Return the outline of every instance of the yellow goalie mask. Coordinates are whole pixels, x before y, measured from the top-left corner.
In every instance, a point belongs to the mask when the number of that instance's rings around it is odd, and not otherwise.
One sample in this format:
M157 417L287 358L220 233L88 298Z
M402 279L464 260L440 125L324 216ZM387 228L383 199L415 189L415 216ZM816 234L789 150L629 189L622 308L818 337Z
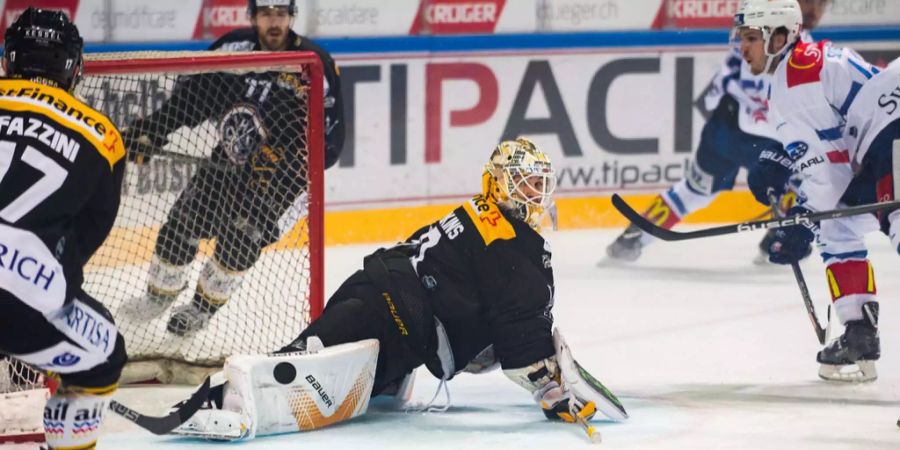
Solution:
M539 230L545 211L553 205L552 195L556 187L556 176L549 157L541 151L530 141L524 138L519 138L514 141L503 141L495 148L483 172L483 194L508 210L512 211L533 228Z

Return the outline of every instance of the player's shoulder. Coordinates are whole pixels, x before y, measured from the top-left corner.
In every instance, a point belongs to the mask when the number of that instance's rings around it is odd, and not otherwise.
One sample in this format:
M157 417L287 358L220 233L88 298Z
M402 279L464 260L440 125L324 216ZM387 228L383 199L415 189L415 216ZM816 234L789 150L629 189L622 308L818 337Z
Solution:
M314 52L322 57L323 56L330 58L330 54L321 46L313 40L305 36L298 34L292 32L290 38L289 49L297 51L310 51Z
M256 30L250 26L246 28L240 28L232 30L220 37L210 45L209 50L240 51L250 51L257 47L258 41L258 36Z
M787 58L786 71L786 87L789 89L808 84L821 82L823 68L826 60L827 42L823 41L819 42L799 42L790 52Z
M57 124L79 135L89 142L112 166L125 156L125 151L119 131L107 116L64 90L27 80L6 78L0 80L0 108L13 111L37 114L48 118Z
M517 235L516 229L511 222L500 210L497 204L484 196L479 194L473 197L463 204L457 211L461 210L472 223L476 232L485 246L489 246L499 241L506 241L515 239Z

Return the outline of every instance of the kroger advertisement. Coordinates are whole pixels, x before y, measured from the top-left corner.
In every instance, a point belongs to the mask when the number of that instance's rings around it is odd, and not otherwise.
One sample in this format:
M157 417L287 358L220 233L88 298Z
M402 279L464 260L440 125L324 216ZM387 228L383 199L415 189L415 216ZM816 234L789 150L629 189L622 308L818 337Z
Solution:
M479 33L511 33L706 28L729 27L740 0L297 0L299 15L293 26L300 33L315 36L440 35ZM248 25L245 0L156 0L152 1L120 0L0 0L0 32L28 5L63 10L73 18L88 42L180 41L194 39L213 39L234 28ZM832 0L822 26L899 25L900 21L900 0Z

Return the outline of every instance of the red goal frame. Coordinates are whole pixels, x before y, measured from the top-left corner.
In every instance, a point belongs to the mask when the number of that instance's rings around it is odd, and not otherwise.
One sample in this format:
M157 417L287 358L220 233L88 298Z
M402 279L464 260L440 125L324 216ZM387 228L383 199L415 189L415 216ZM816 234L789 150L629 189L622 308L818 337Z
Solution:
M315 320L321 313L324 307L324 122L324 72L321 60L314 52L254 52L193 55L183 51L168 57L165 52L147 53L121 53L121 59L89 59L92 54L85 54L84 75L122 75L142 73L153 73L188 74L202 71L265 68L292 69L298 72L305 71L310 81L307 134L308 158L308 213L307 217L309 246L309 292L308 296L310 321ZM11 443L43 442L43 432L17 435L5 435L0 431L0 444ZM56 387L46 383L51 390Z

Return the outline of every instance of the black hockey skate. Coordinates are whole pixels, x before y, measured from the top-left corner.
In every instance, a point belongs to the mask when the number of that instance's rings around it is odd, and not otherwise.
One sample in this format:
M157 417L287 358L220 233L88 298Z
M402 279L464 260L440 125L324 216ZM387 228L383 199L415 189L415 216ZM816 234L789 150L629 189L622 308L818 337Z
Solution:
M643 235L643 231L631 223L621 235L617 237L615 241L608 246L606 250L607 255L610 259L629 262L636 261L640 256L643 245L641 239Z
M178 336L185 337L193 334L205 328L214 314L219 309L202 302L192 301L186 305L175 308L167 324L167 331Z
M874 362L880 358L880 340L877 326L878 320L878 304L874 302L869 302L862 305L864 319L846 322L845 333L825 347L817 356L817 360L820 364L819 376L823 379L831 381L856 382L867 382L877 380L877 373Z

